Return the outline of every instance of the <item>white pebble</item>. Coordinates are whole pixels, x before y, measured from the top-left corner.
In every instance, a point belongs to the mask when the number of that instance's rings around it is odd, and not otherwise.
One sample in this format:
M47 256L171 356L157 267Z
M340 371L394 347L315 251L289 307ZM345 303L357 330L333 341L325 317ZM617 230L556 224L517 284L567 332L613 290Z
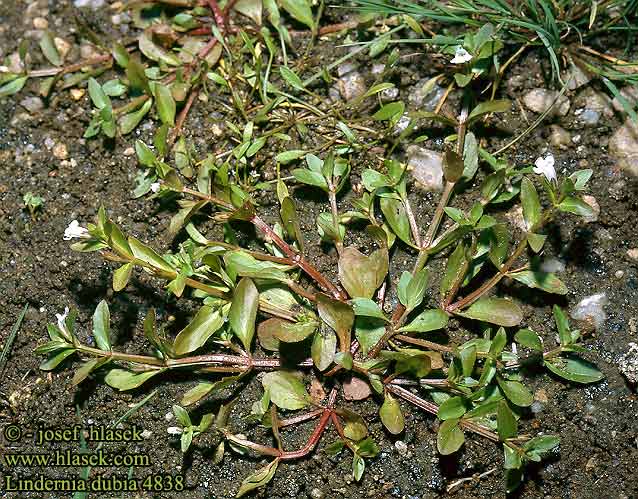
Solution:
M607 317L603 307L608 304L609 301L605 293L600 293L588 296L581 300L572 310L570 314L573 319L578 320L591 322L597 330L602 326Z

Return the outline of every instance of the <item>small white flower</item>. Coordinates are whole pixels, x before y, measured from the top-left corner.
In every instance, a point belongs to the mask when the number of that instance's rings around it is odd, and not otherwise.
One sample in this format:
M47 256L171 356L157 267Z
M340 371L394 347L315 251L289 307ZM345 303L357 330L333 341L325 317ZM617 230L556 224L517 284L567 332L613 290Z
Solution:
M466 51L462 46L457 46L455 50L455 56L450 62L454 64L462 64L468 62L473 58L471 54Z
M555 159L551 153L544 158L539 156L535 162L535 166L533 169L534 173L545 176L547 180L551 182L556 180L556 172L554 167Z
M150 188L153 193L157 193L160 189L160 184L159 182L155 182L151 184Z
M179 427L168 427L167 429L167 433L173 435L180 435L183 433L183 429Z
M73 220L65 230L63 238L65 240L70 240L74 238L86 238L90 237L88 230L85 228L80 226L78 220Z
M64 313L62 314L56 314L57 322L59 329L63 331L66 331L66 327L65 320L67 317L69 313L69 307L65 307Z

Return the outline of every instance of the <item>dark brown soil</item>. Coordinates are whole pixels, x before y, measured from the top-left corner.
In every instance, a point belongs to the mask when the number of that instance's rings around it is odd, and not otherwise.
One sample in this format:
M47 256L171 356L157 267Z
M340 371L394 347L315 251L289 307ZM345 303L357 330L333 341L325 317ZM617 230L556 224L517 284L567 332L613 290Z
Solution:
M266 461L238 457L229 451L220 466L213 464L214 436L199 439L190 454L183 458L178 442L165 431L175 423L165 418L190 383L184 378L163 378L131 393L118 393L97 380L71 387L72 363L48 374L37 368L42 359L32 352L46 340L46 325L68 306L77 309L79 338L88 338L93 309L104 296L112 307L114 343L120 349L143 352L147 347L141 337L141 320L150 306L158 308L164 318L189 312L188 305L178 304L142 275L120 294L111 291L112 267L94 255L74 253L61 237L70 220L91 221L101 203L125 231L163 251L172 247L166 234L170 213L152 202L130 196L138 164L134 155L125 154L137 137L152 137L153 121L144 121L138 131L116 142L81 139L90 115L88 97L75 102L66 91L55 95L42 111L28 113L18 102L38 89L33 82L20 95L0 100L0 345L4 343L24 304L30 305L0 380L0 428L14 422L27 431L40 427L63 428L110 424L151 391L157 394L127 421L153 433L142 442L105 444L106 452L148 453L151 465L132 469L135 479L154 474L185 475L186 490L178 494L145 492L96 494L89 497L131 497L232 498L243 478ZM585 127L574 114L581 91L571 93L572 111L557 123L582 139L565 150L555 152L562 173L590 167L595 171L590 190L602 208L598 222L578 225L568 216L552 226L549 253L562 257L568 266L561 276L571 291L560 301L541 295L525 296L516 288L510 288L526 304L524 326L533 328L551 343L554 333L550 307L555 303L570 307L585 296L604 291L609 299L607 321L588 341L588 356L602 369L606 380L589 387L575 387L544 375L531 374L530 386L548 398L537 415L524 420L524 431L559 434L562 439L558 455L528 470L528 479L516 494L523 498L629 498L638 496L638 398L616 368L618 359L636 339L635 322L638 317L638 270L625 251L638 245L638 182L621 174L607 153L606 142L621 122L619 117L602 117L597 127ZM350 454L329 458L321 449L336 438L331 429L310 458L281 466L271 484L256 496L278 498L365 498L504 497L501 452L494 444L470 435L459 455L441 459L436 450L434 418L406 407L406 432L400 438L409 450L401 456L377 418L377 403L370 401L358 405L382 451L369 465L360 484L352 480ZM27 4L21 1L0 4L0 59L14 50L33 25L24 14ZM517 102L527 89L546 86L541 69L541 52L532 52L513 67L502 95ZM186 125L187 134L201 156L217 147L209 132L216 116L214 102L198 103ZM234 429L262 442L269 438L264 431L243 421L261 391L254 379L233 407ZM509 151L510 161L531 163L548 143L549 121ZM1 474L26 477L79 478L81 468L8 467L1 462ZM73 40L72 1L49 2L49 24L69 40ZM421 58L408 58L396 76L406 100L409 85L430 75ZM39 447L27 437L16 443L2 442L2 454L80 448L77 443ZM519 103L501 119L501 128L516 135L527 127ZM418 220L428 220L437 198L415 190L412 195ZM316 238L308 251L327 273L334 273L334 255L326 254ZM22 196L28 191L45 198L44 208L33 219L23 207ZM317 198L304 199L304 229L311 233L320 207ZM63 162L52 155L47 139L67 145L69 159ZM509 139L509 132L487 132L489 149L494 150ZM127 477L129 468L92 469L92 475ZM476 476L494 469L494 473L467 482L448 494L445 488L459 478ZM107 32L109 12L83 14ZM9 492L1 497L66 497L70 494L32 494ZM303 434L289 438L291 448L301 445L313 426L307 425ZM324 41L317 50L331 61L332 46ZM402 254L395 259L396 269L409 265L408 255ZM198 409L194 419L218 406L214 401ZM431 139L424 146L441 148L440 139ZM459 329L458 340L470 334ZM363 163L355 164L355 178ZM360 71L370 70L365 61Z

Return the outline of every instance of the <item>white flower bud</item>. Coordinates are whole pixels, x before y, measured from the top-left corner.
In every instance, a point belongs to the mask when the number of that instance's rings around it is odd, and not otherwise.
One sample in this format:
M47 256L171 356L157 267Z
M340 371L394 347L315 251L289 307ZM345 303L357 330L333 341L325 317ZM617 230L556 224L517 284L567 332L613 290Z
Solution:
M63 238L66 241L70 240L74 238L89 238L90 236L88 230L85 228L80 226L78 220L73 220L65 230Z
M455 52L455 56L450 62L454 64L463 64L470 61L473 58L471 54L466 51L462 46L457 46Z
M556 181L555 160L551 153L544 158L540 157L535 161L535 166L533 169L534 173L545 176L547 180L551 182Z

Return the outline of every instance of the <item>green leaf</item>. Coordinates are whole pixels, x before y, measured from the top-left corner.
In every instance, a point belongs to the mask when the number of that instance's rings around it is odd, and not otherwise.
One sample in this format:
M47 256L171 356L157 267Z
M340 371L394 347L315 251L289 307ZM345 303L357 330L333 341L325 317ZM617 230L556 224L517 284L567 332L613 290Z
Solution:
M205 382L199 383L194 387L186 392L183 396L180 402L181 405L186 406L190 405L202 399L213 392L222 390L230 386L234 383L241 379L242 375L236 375L234 376L228 376L214 382Z
M129 61L129 56L128 52L124 46L117 42L113 44L112 54L114 59L118 65L122 68L126 69L128 65Z
M392 231L404 242L410 246L414 246L411 237L410 226L403 202L401 200L392 198L382 197L380 200L380 204L381 210Z
M569 357L567 358L557 358L544 361L544 365L552 372L556 375L566 380L578 383L593 383L599 381L605 376L598 370L596 366L583 359L576 357Z
M455 396L447 399L440 405L437 413L437 417L441 420L457 419L462 417L467 411L465 400L459 396Z
M559 437L551 435L545 435L541 436L538 436L531 439L522 446L525 451L528 458L533 461L539 462L543 455L547 453L559 445L560 441Z
M94 78L90 78L88 82L88 89L89 95L94 105L100 110L111 106L111 102L109 98L104 91L100 85Z
M250 352L251 344L255 330L255 323L259 302L259 292L251 279L244 276L234 290L232 303L229 315L230 326L237 337L241 340L246 352Z
M368 256L364 255L355 248L351 246L343 249L339 257L338 268L339 278L341 283L351 297L372 298L376 290L383 282L388 271L389 259L387 249L383 248L377 250Z
M531 230L539 223L541 216L541 207L538 194L532 182L528 178L524 177L521 183L521 199L523 210L524 219L528 229Z
M172 66L180 66L182 63L178 57L159 46L154 43L147 32L143 32L138 38L140 51L147 57L152 60L165 63ZM130 67L130 60L129 65Z
M384 105L376 112L372 116L373 119L379 121L384 121L389 120L395 117L403 114L405 108L405 104L401 101L393 102Z
M139 373L117 368L109 371L105 378L106 383L110 386L121 391L124 391L136 388L140 386L145 382L154 376L162 372L164 370L153 370Z
M334 362L347 370L351 370L353 366L353 359L352 354L348 351L340 351L335 354L334 358Z
M385 321L389 320L385 316L383 312L377 303L372 300L368 298L356 298L351 301L355 315L359 316L363 316L381 319Z
M509 246L509 239L510 237L508 227L504 224L496 224L489 229L490 241L489 257L491 262L499 269L504 260L507 255Z
M107 351L111 351L111 346L109 337L110 331L110 314L107 302L103 299L97 306L93 315L93 335L97 346L100 350Z
M314 335L311 347L311 356L315 365L318 370L323 371L327 369L332 363L334 359L337 343L337 338L334 332L328 328L320 328Z
M388 431L394 435L397 435L403 432L405 425L404 417L401 411L400 403L387 392L385 395L384 401L379 411L379 415L382 422Z
M445 312L439 309L430 309L422 312L408 324L398 329L401 332L427 332L443 328L447 325L449 318Z
M508 445L503 445L504 455L504 468L506 472L519 470L522 466L522 457L519 452ZM508 478L508 485L509 487L509 476ZM512 489L508 488L508 492ZM518 485L514 486L517 487Z
M486 114L491 113L497 113L504 112L510 109L512 103L508 100L494 100L492 101L487 101L479 103L471 112L469 116L467 121L471 122L477 119Z
M27 76L23 76L12 79L8 82L0 86L0 98L16 94L23 88L28 78Z
M475 175L478 168L478 143L475 136L471 131L466 134L463 156L464 168L462 178L466 181L470 181Z
M83 381L94 371L98 369L112 360L108 357L101 357L92 359L84 363L75 373L72 380L72 385L77 386Z
M563 295L567 294L568 290L566 286L555 274L529 270L519 272L509 273L506 275L532 288L536 288L551 293Z
M369 88L361 98L362 100L366 98L381 92L395 87L394 83L385 82L376 84Z
M279 462L279 458L277 458L267 465L259 469L244 479L237 493L236 497L238 498L257 488L262 487L271 481L277 469Z
M151 265L152 267L160 269L167 272L174 272L173 267L151 248L145 245L132 236L128 238L128 243L135 258Z
M459 426L459 419L449 419L442 422L437 433L437 448L440 454L444 455L448 455L458 451L464 442L464 435Z
M134 263L126 263L116 270L114 271L113 278L113 290L117 292L125 288L129 281L134 267Z
M281 201L280 216L284 227L289 236L293 238L299 245L300 251L303 252L304 240L298 216L297 215L296 206L294 201L290 196L285 196Z
M591 177L593 173L593 169L585 169L583 170L579 170L573 173L569 177L574 185L575 190L583 190Z
M355 481L360 481L362 477L365 470L365 461L359 454L355 453L353 456L353 461L352 465L353 475Z
M313 31L315 30L315 22L312 14L311 5L309 0L280 0L281 7L285 10L295 19L308 27Z
M533 350L543 352L543 346L540 338L537 333L529 329L521 329L516 333L514 337L515 341L521 345Z
M421 304L425 295L428 278L428 273L427 269L422 269L413 276L408 272L403 273L397 289L401 303L405 306L408 312L413 310Z
M150 89L149 82L144 70L144 67L137 58L129 58L126 68L125 73L130 85L133 90L143 92L150 96Z
M288 267L271 262L258 260L251 255L240 250L227 252L224 256L224 262L229 273L233 272L237 275L251 278L270 279L281 281L285 281L289 278L284 271Z
M170 89L165 85L156 82L154 85L154 91L158 114L162 122L170 126L174 126L176 110L176 104Z
M141 108L136 111L123 115L118 122L120 129L121 133L125 135L133 131L138 125L151 108L152 104L152 99L148 99L141 107Z
M359 414L346 409L339 409L337 413L342 419L343 417L345 423L344 428L344 435L349 439L357 442L365 438L368 434L368 429L364 420Z
M396 375L408 373L417 378L421 378L427 375L431 370L432 358L426 353L419 350L404 349L402 352L397 352L393 354L385 353L383 356L387 358L392 358L396 359L395 371ZM415 354L414 352L421 352Z
M386 319L381 320L373 317L360 316L356 318L355 325L355 333L361 347L363 353L366 354L379 342L385 333L385 323Z
M67 349L63 349L52 355L38 367L42 370L47 371L53 370L56 367L68 357L74 353L75 353L75 348L71 348ZM44 353L42 349L40 352Z
M311 403L310 397L306 391L304 386L300 379L290 372L282 371L273 371L265 374L262 379L262 384L265 390L269 391L271 400L276 406L282 409L297 410L307 406Z
M522 321L523 315L519 306L513 302L509 300L501 298L481 298L473 304L467 309L462 312L453 312L457 315L468 318L487 322L506 327L516 326Z
M281 75L288 84L292 87L298 90L305 90L305 86L304 86L302 81L298 75L292 70L285 66L280 66L279 70Z
M274 337L280 341L288 343L294 343L302 341L316 331L319 325L318 321L300 322L291 322L282 320L278 328L274 332Z
M568 196L557 206L560 211L571 213L584 217L592 217L594 214L593 208L588 204L581 199L570 196Z
M527 407L531 405L534 399L532 394L521 382L513 380L507 380L497 375L497 381L500 388L506 398L514 404L521 407Z
M278 154L275 157L275 161L280 162L278 163L286 164L293 161L298 159L306 155L306 151L300 150L289 150Z
M461 361L462 373L464 377L468 378L472 376L477 356L477 350L475 346L470 346L460 350L459 355Z
M558 305L553 305L553 313L555 321L559 335L560 342L562 346L566 346L572 343L572 337L569 325L569 321L567 316L564 312Z
M61 66L63 62L61 57L55 45L53 37L51 33L48 30L43 32L39 44L43 54L48 61L55 66Z
M528 233L527 236L528 243L530 247L534 252L538 253L542 248L547 238L547 235L538 234L532 233Z
M317 296L317 307L319 315L326 324L335 331L339 339L340 346L342 351L347 351L350 347L351 332L355 317L355 314L351 305L332 299L326 295L319 293Z
M188 413L184 408L176 404L172 405L172 411L175 416L177 421L182 427L186 428L192 426L192 422Z
M442 296L447 295L454 285L462 280L467 271L469 263L466 256L467 250L466 246L463 241L460 241L448 259L445 273L440 284L440 292Z
M203 346L210 337L224 324L225 318L221 312L208 305L203 305L199 310L193 319L177 336L174 343L174 350L177 355L183 355L193 351Z
M312 171L304 168L293 169L291 173L297 181L302 183L320 188L327 192L329 190L327 182L323 175L317 172Z
M503 441L516 436L518 431L518 423L512 411L509 407L506 401L502 400L498 402L497 411L497 425L499 438Z

